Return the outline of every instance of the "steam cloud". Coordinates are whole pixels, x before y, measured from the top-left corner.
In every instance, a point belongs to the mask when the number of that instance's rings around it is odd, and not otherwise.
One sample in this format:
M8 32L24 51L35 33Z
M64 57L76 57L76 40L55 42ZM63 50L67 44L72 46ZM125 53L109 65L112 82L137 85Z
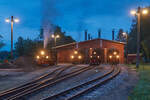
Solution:
M55 24L52 22L56 19L57 13L56 4L56 0L41 0L42 4L42 16L43 14L42 19L42 24L44 39L44 48L46 48L51 35L52 33L53 35L54 29L53 31L53 26L51 25Z

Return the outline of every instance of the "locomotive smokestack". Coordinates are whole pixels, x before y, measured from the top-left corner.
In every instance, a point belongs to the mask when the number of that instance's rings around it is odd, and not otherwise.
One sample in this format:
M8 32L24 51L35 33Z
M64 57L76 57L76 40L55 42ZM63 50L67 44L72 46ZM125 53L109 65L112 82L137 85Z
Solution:
M85 42L87 39L87 30L85 30Z
M101 38L101 29L99 29L98 32L98 38Z
M112 33L112 40L114 40L114 38L115 30L113 28Z
M91 36L90 38L90 34L88 34L88 40L90 40Z
M90 39L92 40L93 38L91 35Z

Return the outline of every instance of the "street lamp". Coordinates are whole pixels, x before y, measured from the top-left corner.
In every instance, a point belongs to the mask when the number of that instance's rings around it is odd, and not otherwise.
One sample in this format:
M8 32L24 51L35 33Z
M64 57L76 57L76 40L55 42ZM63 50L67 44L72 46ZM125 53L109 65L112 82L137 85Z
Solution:
M143 9L139 7L138 8L137 12L136 10L132 10L131 13L133 15L137 16L137 52L136 61L136 65L137 69L139 66L139 62L140 62L139 58L140 54L140 33L141 29L140 31L141 23L140 24L141 19L141 15L144 15L148 14L148 10L147 9Z
M57 38L61 38L60 37L59 35L54 35L54 34L50 37L54 38L54 45L56 48L56 42Z
M19 19L15 18L15 20L13 16L11 16L11 19L8 18L4 20L8 23L11 22L11 57L13 60L13 24L14 22L18 23L19 21Z
M54 35L54 34L50 37L54 38L54 45L56 48L56 42L57 38L61 38L60 37L59 35ZM57 63L57 52L55 47L55 51L56 61L56 65Z

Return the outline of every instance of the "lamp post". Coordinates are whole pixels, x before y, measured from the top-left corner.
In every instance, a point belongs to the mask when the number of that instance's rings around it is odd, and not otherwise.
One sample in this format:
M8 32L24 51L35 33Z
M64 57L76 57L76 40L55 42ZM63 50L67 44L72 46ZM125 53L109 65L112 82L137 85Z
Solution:
M137 12L136 10L132 10L131 13L133 15L137 16L137 50L136 63L136 68L139 68L140 58L139 59L140 55L140 35L141 29L140 31L141 25L141 15L145 15L148 14L148 10L146 9L145 9L138 7L138 8Z
M57 57L56 44L57 38L61 38L60 37L59 35L54 35L54 34L51 36L54 40L55 51L55 55L56 59L55 57L56 62L55 62L57 66Z
M10 21L11 25L11 57L13 60L13 26L14 22L18 23L19 21L19 19L15 18L15 20L13 16L11 16L11 19L6 18L8 19L5 20L8 24Z

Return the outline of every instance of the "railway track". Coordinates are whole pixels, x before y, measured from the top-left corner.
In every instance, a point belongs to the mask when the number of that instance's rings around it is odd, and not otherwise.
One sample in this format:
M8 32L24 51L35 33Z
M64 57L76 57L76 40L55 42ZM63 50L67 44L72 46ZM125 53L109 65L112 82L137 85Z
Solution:
M66 66L59 68L56 69L51 72L45 74L40 76L40 77L37 78L32 81L26 83L17 87L12 88L8 90L4 91L0 93L0 99L3 98L8 97L8 96L16 93L22 91L20 90L25 90L23 89L30 87L28 86L32 86L36 83L38 83L38 82L43 80L49 76L54 75L52 74L56 73L55 76L55 77L60 74L66 69L73 66L74 65L68 65L70 66Z
M74 87L59 93L44 99L45 100L72 100L77 98L78 97L79 97L85 93L89 92L97 87L98 87L104 84L115 77L116 76L120 73L120 67L115 67L113 66L111 70L108 72L104 74L103 75L96 78L87 82L86 82Z
M57 73L52 77L44 79L46 78L44 77L48 77L51 74L56 72L57 70L55 72L55 70L51 73L49 73L40 77L37 79L33 81L28 83L15 88L11 89L0 94L0 100L2 99L3 100L21 100L27 98L24 96L31 95L29 94L42 90L40 89L44 89L46 87L54 85L59 82L72 77L88 70L92 68L93 67L88 67L82 68L80 69L67 74L60 76L60 72L61 73L66 69L69 67L70 67L72 66L68 66L64 68L62 68L62 70Z

